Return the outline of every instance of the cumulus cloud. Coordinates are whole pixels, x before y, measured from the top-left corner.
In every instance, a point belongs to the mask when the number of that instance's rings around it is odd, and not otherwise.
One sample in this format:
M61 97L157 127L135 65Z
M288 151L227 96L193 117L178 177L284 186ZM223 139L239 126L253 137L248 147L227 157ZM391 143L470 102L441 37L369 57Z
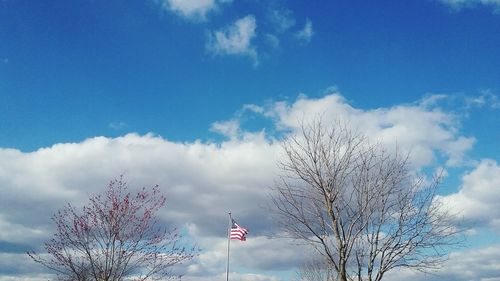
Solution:
M444 204L451 212L455 213L465 221L469 225L479 227L481 226L492 227L500 231L500 205L497 203L500 202L500 166L496 161L489 159L483 159L474 169L463 176L462 181L462 185L457 193L446 196L438 197L438 200Z
M277 128L298 130L302 121L309 122L320 116L326 120L337 120L346 121L375 141L379 141L393 147L397 146L407 152L411 152L413 163L417 168L435 163L440 156L444 156L449 166L464 164L466 152L470 150L475 142L473 137L459 135L460 122L453 113L446 112L431 106L425 99L413 104L398 105L388 108L381 108L366 110L354 108L339 93L333 93L320 98L314 99L301 96L293 103L278 101L271 105L265 113L265 115L276 120Z
M297 39L307 43L308 41L309 43L314 34L314 31L312 27L312 23L311 20L307 19L306 20L304 27L295 34L295 35Z
M257 236L273 228L264 208L266 204L268 189L274 175L275 168L274 159L278 146L264 138L262 134L247 134L244 139L227 141L219 144L198 142L190 143L175 143L153 135L129 134L118 138L107 138L101 137L91 138L79 143L59 144L30 153L24 153L11 149L0 149L0 186L2 193L0 200L0 225L9 229L1 233L0 240L6 243L26 242L34 248L49 237L52 227L49 217L67 201L80 206L90 194L102 191L108 181L115 176L124 174L131 188L159 184L168 195L167 207L161 215L167 225L183 226L189 224L196 225L204 237L225 237L226 219L224 215L229 209L252 230L252 235ZM19 266L23 266L25 260L17 260ZM218 268L219 273L224 268Z
M162 6L166 9L175 13L185 18L195 20L205 20L208 13L212 11L217 10L220 4L225 3L232 2L232 0L162 0Z
M326 120L345 119L372 138L391 144L398 143L402 148L413 151L413 160L417 168L433 164L437 156L460 163L473 143L473 139L461 134L459 122L453 114L435 108L424 102L377 109L360 109L352 106L338 92L315 99L303 95L291 102L279 101L262 106L252 104L244 105L235 118L213 123L212 130L230 137L222 142L173 142L159 136L130 134L115 138L93 137L77 143L62 143L28 153L14 149L0 148L0 227L4 230L0 235L0 252L7 253L8 249L20 244L36 249L50 236L54 228L49 217L67 202L80 206L91 194L102 191L111 178L124 174L131 189L158 184L167 193L167 208L160 214L163 222L170 226L178 226L204 250L198 259L184 266L187 280L213 280L225 271L225 243L228 210L232 212L240 224L250 229L249 240L234 247L234 252L239 258L234 268L245 267L256 274L240 273L241 280L277 280L270 271L291 269L301 262L304 250L299 247L290 246L289 241L269 239L279 231L269 216L267 208L269 189L279 171L275 164L280 154L280 143L264 129L256 132L245 131L244 114L255 114L272 121L279 133L292 133L299 128L299 123L321 115ZM498 163L483 162L475 171L464 177L464 187L497 173ZM25 256L10 254L12 272L28 263ZM498 186L498 182L492 179L485 186ZM0 255L0 265L7 262ZM41 271L33 270L33 275Z
M308 257L309 251L306 246L290 244L290 240L272 238L265 236L253 235L252 229L249 229L250 233L246 242L235 241L231 242L231 256L235 258L231 262L232 268L243 268L252 269L253 272L278 271L285 271L298 266L304 262ZM226 260L227 240L225 237L205 237L201 236L196 232L191 232L192 236L201 237L198 241L200 247L207 249L198 256L195 263L189 265L186 271L189 276L211 276L220 273L220 269L224 268Z
M282 280L274 276L270 276L261 274L245 273L232 272L230 273L231 279L245 281L279 281ZM199 276L195 277L190 276L188 277L183 277L183 280L190 281L206 281L219 280L223 280L226 278L225 274L219 274L214 276L208 277L203 277Z
M4 214L0 214L0 228L2 231L0 234L0 241L5 241L9 243L22 243L26 241L31 241L37 238L46 238L45 231L47 230L36 226L35 228L13 222L6 219Z
M234 24L219 30L209 32L206 47L207 51L215 55L235 55L246 56L252 59L254 65L258 65L258 57L256 49L252 42L252 41L257 35L256 30L257 26L255 18L253 15L249 15L235 21Z
M38 281L47 280L51 277L46 270L36 263L32 262L30 258L24 253L0 253L0 280L18 281L25 280L34 280Z
M500 280L500 244L478 249L473 249L452 253L447 260L439 270L434 271L429 274L412 271L405 269L393 271L387 274L385 279L388 281L400 281L398 280L415 281L425 280L432 281L467 281L471 280L484 281L496 281Z

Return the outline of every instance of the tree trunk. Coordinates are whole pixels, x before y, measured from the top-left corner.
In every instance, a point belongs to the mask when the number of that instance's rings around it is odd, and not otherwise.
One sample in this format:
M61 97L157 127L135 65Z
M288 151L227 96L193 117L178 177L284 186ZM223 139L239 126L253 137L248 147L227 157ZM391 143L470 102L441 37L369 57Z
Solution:
M340 263L339 267L338 278L339 281L348 281L347 277L346 268L346 263L343 259Z

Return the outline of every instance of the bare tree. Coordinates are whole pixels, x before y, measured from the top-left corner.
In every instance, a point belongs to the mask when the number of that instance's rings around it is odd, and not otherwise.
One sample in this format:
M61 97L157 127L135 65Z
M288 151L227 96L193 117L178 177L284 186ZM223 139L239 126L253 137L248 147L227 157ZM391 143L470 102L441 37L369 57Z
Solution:
M409 169L409 157L402 157L398 151L388 152L381 144L371 144L363 135L355 133L345 123L327 127L319 120L302 126L301 134L287 137L283 144L284 160L279 163L283 173L276 185L273 200L279 218L288 236L306 242L314 248L335 272L335 280L343 281L352 280L381 280L387 272L395 268L402 267L425 271L439 266L446 257L445 247L455 245L457 229L453 227L450 215L439 206L434 198L439 179L426 180L422 177L417 176Z
M149 190L143 189L134 195L127 191L127 184L121 179L111 181L105 194L92 196L80 213L71 203L67 205L53 216L57 229L52 239L44 244L47 254L42 255L31 252L27 254L35 261L54 271L59 280L96 281L140 280L152 280L169 279L174 277L171 272L172 266L191 259L196 253L195 248L186 248L179 235L175 230L169 231L159 225L157 213L165 204L166 199L157 186Z
M297 272L296 281L336 281L336 274L330 263L324 259L315 258L302 264Z

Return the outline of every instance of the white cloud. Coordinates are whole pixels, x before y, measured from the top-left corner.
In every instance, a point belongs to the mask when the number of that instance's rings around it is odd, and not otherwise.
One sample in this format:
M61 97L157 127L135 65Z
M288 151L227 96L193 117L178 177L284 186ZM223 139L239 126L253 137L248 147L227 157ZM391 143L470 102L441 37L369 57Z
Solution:
M372 139L393 146L397 144L399 148L411 153L413 164L418 167L434 164L441 155L447 159L447 165L452 166L463 164L465 160L465 153L470 150L475 142L475 138L458 135L460 124L456 116L434 107L429 107L429 103L425 100L414 104L400 105L389 108L382 108L367 110L358 109L351 106L342 95L335 93L316 99L312 99L302 96L291 104L286 102L276 102L266 111L265 115L274 118L278 127L282 129L290 128L297 131L302 121L308 122L321 116L326 120L341 120L346 121Z
M11 253L0 252L0 281L42 281L53 280L54 276L39 264L32 261L31 259L25 252Z
M23 275L19 275L15 274L17 275L8 275L0 276L0 281L45 281L50 280L53 276L49 274L39 274Z
M225 3L232 2L232 0L162 0L162 6L166 9L178 14L183 17L188 19L201 20L205 20L208 13L212 11L217 10L220 4Z
M7 221L5 218L5 214L0 214L0 229L3 229L0 233L0 241L6 241L12 243L21 243L34 240L34 239L41 240L40 238L46 238L46 229L39 227L32 227L16 223L16 222Z
M439 270L434 271L429 274L412 271L405 269L396 270L387 274L384 280L391 281L400 281L398 280L415 281L425 280L432 281L468 281L472 280L483 281L500 281L500 244L487 247L478 249L471 249L452 253L449 258Z
M479 227L481 226L492 227L500 230L500 203L500 166L495 160L483 159L473 170L463 176L462 181L462 185L457 193L446 196L438 197L439 201L452 212L458 214L469 225Z
M247 281L279 281L282 280L274 276L263 275L261 274L245 273L231 272L230 275L230 279L234 280ZM226 277L225 274L218 274L218 275L207 277L183 277L182 279L186 281L206 281L221 280L225 280Z
M314 34L314 31L312 27L312 22L308 19L307 18L304 27L295 34L297 39L298 39L304 42L310 42L310 41Z
M269 34L265 34L265 37L264 37L269 46L270 46L274 49L278 49L280 45L280 40L277 36L267 33Z
M306 246L292 245L290 240L269 238L268 237L258 236L248 240L246 244L239 246L234 251L234 255L238 257L240 265L261 270L272 270L276 271L289 269L292 267L297 267L309 257L305 253L309 252ZM257 259L254 257L256 256L260 257Z
M499 11L500 7L500 0L437 0L445 4L454 9L470 8L480 6L487 6L492 7L495 11Z
M243 107L244 112L246 110L256 113L262 113L264 112L264 108L261 106L260 106L253 104L247 104L243 105Z
M467 97L466 100L466 105L469 107L476 107L480 108L485 107L493 109L499 109L500 107L500 98L491 90L485 90L481 91L480 95L472 97Z
M231 241L231 268L246 268L250 269L254 272L275 271L282 271L297 267L307 260L309 251L306 246L290 244L290 240L270 238L265 236L254 235L252 229L250 228L247 241L243 242L237 241ZM198 242L201 248L206 249L196 259L196 263L189 265L186 271L189 276L210 276L218 274L225 265L227 256L227 237L203 237L198 231L190 233L194 236L199 237ZM250 227L239 221L240 224L246 227Z
M268 21L271 23L274 28L278 33L282 33L288 30L295 25L296 22L294 17L292 11L287 9L273 9L268 12L267 17Z
M3 230L0 238L0 242L12 244L21 241L27 243L28 247L35 249L41 246L41 240L47 240L53 226L50 220L51 215L68 201L79 206L85 201L89 194L102 191L112 177L124 174L131 188L160 184L161 188L168 194L167 207L161 215L167 223L179 226L193 224L199 229L202 237L224 237L227 221L224 215L231 209L242 224L250 228L254 237L259 236L264 231L272 231L272 224L264 208L267 198L268 190L275 173L274 157L279 145L269 142L263 135L246 133L243 139L235 139L218 144L197 142L189 143L174 143L157 136L130 134L117 138L96 137L77 143L59 144L30 153L24 153L11 149L0 149L0 188L2 192L0 199L0 226ZM26 261L17 260L18 267L23 267ZM223 268L215 268L215 274L223 272ZM217 251L209 246L206 252ZM199 237L194 237L195 241L203 240Z
M230 138L234 138L238 137L240 131L239 122L238 120L234 119L226 121L214 122L211 126L211 131L219 133Z
M114 130L120 130L124 129L127 125L125 122L121 122L122 121L118 122L110 122L108 125L108 127Z
M287 270L297 265L304 256L302 250L291 245L285 240L273 240L266 237L277 232L275 224L270 218L266 207L269 192L278 171L275 163L280 154L280 143L262 130L255 133L244 130L244 114L256 114L272 120L281 132L297 130L300 120L322 116L328 120L344 118L374 139L382 139L389 144L398 143L403 149L414 150L413 159L417 167L431 165L440 153L445 160L456 159L459 163L474 141L460 134L459 122L454 115L434 108L426 102L367 110L352 107L340 94L332 94L316 99L301 96L292 102L279 101L265 106L250 104L237 113L237 118L213 123L212 129L231 138L221 142L173 142L158 136L130 134L118 138L95 137L76 143L63 143L28 153L13 149L0 149L0 228L5 230L0 235L0 242L14 244L21 242L37 249L54 228L49 217L67 201L80 206L91 193L101 192L111 178L123 173L131 188L158 184L167 193L167 207L160 215L168 225L186 226L189 234L203 250L199 258L185 267L188 273L184 280L214 280L224 272L227 211L231 210L240 224L250 229L248 241L233 248L234 254L240 257L233 270L242 267L258 274L234 273L243 280L277 280L272 270ZM496 171L497 164L482 163L488 169L478 174L471 172L463 187ZM16 261L9 266L20 268L29 263L23 256L8 256Z
M252 41L257 35L256 30L257 26L255 18L253 15L249 15L237 20L237 21L232 25L222 29L210 32L208 36L208 41L205 48L211 53L215 55L237 55L250 57L256 66L258 63L258 57L256 49L252 42Z
M10 242L18 241L17 234L28 228L35 229L39 226L50 225L50 215L66 202L81 203L89 194L103 189L108 181L113 177L124 174L131 184L146 185L160 184L169 195L168 207L164 217L170 221L184 223L191 222L202 228L205 235L214 235L218 228L214 222L230 209L244 218L252 218L257 226L265 225L267 220L255 217L260 213L264 217L263 210L255 213L256 202L265 202L269 185L274 175L274 156L278 146L266 140L262 134L247 134L241 139L235 139L218 144L196 142L192 143L175 143L150 135L141 136L132 134L117 138L96 137L77 143L60 144L30 153L23 153L16 150L0 149L0 187L2 191L0 214L2 214L2 225L9 225L12 229L2 234L2 240ZM191 213L196 210L203 210L203 214Z

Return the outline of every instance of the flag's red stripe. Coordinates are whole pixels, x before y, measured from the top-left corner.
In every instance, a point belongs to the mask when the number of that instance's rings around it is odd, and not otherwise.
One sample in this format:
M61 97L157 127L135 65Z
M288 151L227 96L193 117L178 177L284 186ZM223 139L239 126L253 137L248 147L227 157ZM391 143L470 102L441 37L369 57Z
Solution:
M231 239L235 239L243 241L247 240L246 239L245 235L248 233L248 230L244 228L241 227L235 223L234 224L232 229L231 227L230 238Z

